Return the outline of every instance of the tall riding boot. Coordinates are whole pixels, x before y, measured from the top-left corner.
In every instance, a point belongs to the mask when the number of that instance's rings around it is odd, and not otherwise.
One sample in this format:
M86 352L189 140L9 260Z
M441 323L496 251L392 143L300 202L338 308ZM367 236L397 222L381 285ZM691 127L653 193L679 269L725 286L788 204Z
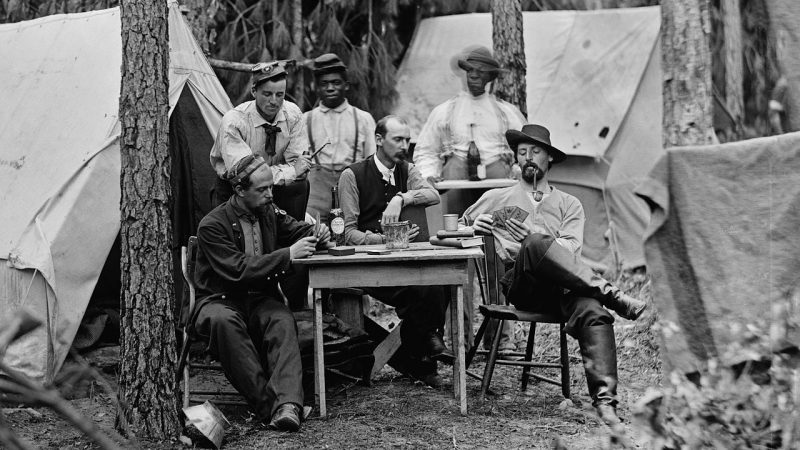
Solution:
M583 328L578 331L578 338L585 371L588 389L598 414L605 424L613 428L621 423L616 413L617 397L616 389L618 381L617 374L616 349L613 325L600 325Z
M541 276L559 286L568 289L574 294L594 298L598 300L606 307L612 310L625 319L634 320L640 316L646 307L646 303L626 294L611 283L593 272L591 268L579 260L577 256L557 243L553 240L546 252L533 268L534 276Z

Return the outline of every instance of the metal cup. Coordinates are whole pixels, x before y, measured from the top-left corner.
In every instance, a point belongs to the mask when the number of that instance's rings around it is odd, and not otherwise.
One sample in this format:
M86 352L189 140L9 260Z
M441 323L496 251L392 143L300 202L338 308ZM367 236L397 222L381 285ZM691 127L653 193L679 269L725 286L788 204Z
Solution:
M443 225L445 231L458 231L458 221L459 217L458 214L443 214Z
M211 402L207 401L202 404L184 408L183 411L186 416L188 423L194 426L201 433L218 449L221 447L225 432L231 425L219 409L217 409Z

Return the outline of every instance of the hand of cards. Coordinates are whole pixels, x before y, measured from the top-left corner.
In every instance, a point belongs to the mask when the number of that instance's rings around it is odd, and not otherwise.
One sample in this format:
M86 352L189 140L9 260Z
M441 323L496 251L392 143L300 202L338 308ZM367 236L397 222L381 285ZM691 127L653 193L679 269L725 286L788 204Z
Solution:
M530 213L517 206L507 206L496 210L492 214L493 226L500 228L507 229L506 222L507 220L512 218L522 223Z

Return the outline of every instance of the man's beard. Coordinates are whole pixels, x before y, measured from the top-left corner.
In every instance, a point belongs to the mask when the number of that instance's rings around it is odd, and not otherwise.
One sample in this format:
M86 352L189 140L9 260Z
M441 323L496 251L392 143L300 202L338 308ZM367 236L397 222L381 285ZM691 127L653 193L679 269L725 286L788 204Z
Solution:
M526 162L528 163L524 164L521 170L523 180L529 183L533 183L541 180L544 176L545 172L536 164L531 162Z

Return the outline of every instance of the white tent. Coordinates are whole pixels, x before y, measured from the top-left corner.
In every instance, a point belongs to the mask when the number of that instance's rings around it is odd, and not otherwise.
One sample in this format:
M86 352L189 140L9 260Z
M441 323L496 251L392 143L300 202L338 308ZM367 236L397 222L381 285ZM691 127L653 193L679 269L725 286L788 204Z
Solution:
M52 16L14 24L0 25L0 95L0 221L0 314L7 315L24 305L44 321L46 325L9 348L3 362L38 379L50 380L62 365L119 228L120 168L118 108L121 77L121 25L119 8L93 12ZM170 65L169 70L170 114L180 109L184 148L193 148L181 163L192 180L211 170L207 157L223 113L233 107L185 22L175 1L169 4ZM202 202L209 186L191 185L189 194Z
M642 200L633 195L633 189L644 178L663 152L661 141L661 86L659 42L660 12L658 7L578 11L523 12L526 67L528 122L546 125L550 130L555 146L573 156L553 170L551 178L559 187L579 197L587 213L584 254L589 261L609 263L609 242L625 268L644 265L642 237L649 218L649 210ZM394 112L408 119L414 132L418 132L433 107L456 94L464 85L464 72L457 69L454 56L475 45L492 46L491 14L466 14L425 19L419 26L399 71L398 91L400 100Z

